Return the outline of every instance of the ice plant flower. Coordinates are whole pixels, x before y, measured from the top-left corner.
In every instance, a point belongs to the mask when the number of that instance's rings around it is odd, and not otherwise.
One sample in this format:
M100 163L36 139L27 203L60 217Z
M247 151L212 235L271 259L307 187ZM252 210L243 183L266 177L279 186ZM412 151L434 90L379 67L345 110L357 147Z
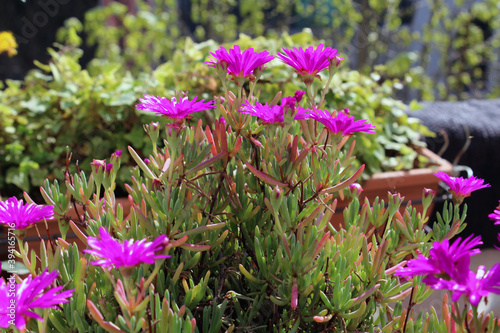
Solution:
M48 205L24 204L22 199L18 201L14 196L4 201L0 201L0 224L5 224L14 229L22 230L35 223L47 219L52 219L54 212L53 210L54 206Z
M484 180L473 176L469 178L456 177L452 177L445 173L441 171L433 174L440 179L449 186L449 191L452 195L454 202L460 204L464 198L468 197L474 191L491 186L488 184L484 184Z
M177 100L176 96L169 99L162 97L157 97L150 95L144 95L144 98L139 100L143 103L136 105L137 109L147 111L170 118L182 120L182 119L189 118L191 113L208 110L216 106L213 101L205 102L204 98L198 102L196 97L191 101L186 97Z
M474 237L472 235L463 240L459 237L450 245L449 240L446 239L441 242L434 242L432 248L429 252L429 258L422 255L415 259L408 261L407 267L399 269L395 274L397 276L412 277L420 275L432 276L430 275L439 276L445 274L452 278L460 278L463 274L464 270L468 271L470 260L470 256L479 254L480 250L474 247L483 244L480 236ZM432 285L432 278L428 278L425 282Z
M303 94L297 94L291 97L286 97L282 99L281 105L269 105L267 102L263 105L256 101L254 106L247 101L242 105L242 109L238 112L249 114L257 117L261 119L263 124L270 124L274 123L283 124L285 114L288 110L292 110L293 114L293 119L298 120L303 120L307 119L307 114L308 110L301 108L296 108L296 103L301 99Z
M217 68L219 67L226 68L228 74L235 78L247 78L254 80L256 70L263 71L265 64L274 59L274 55L270 55L268 51L258 52L251 48L242 52L237 44L231 49L227 50L222 46L214 52L209 53L215 59L205 62L206 66Z
M349 115L349 110L347 109L340 111L341 112L334 111L330 114L327 110L320 109L314 108L308 113L307 117L315 120L325 125L326 129L335 134L340 133L345 136L354 134L355 132L359 132L374 133L376 129L374 125L366 123L366 120L355 120L355 117Z
M16 285L15 294L10 288L10 280L9 287L3 279L0 280L0 327L7 328L12 322L16 328L20 330L24 330L30 318L42 321L44 319L32 310L38 308L57 308L60 304L69 302L68 298L72 297L74 289L65 291L61 291L63 286L49 288L56 279L59 273L56 270L49 273L47 268L39 275L33 278L31 274L19 284ZM11 304L15 304L14 313L7 307Z
M328 68L332 59L336 59L337 50L330 47L326 47L322 44L319 44L315 51L312 46L304 50L302 47L290 49L283 47L284 54L278 52L277 57L286 64L294 68L299 75L310 77L319 77L318 73Z
M167 258L171 256L162 254L169 241L167 235L161 235L151 242L147 242L143 239L139 241L132 240L127 240L122 243L112 237L104 227L100 227L99 232L100 239L89 236L87 240L89 248L82 252L91 254L101 259L89 263L111 269L111 267L121 268L119 267L130 268L139 265L143 263L154 264L156 259Z
M489 214L488 217L493 221L495 221L494 225L500 225L500 202L499 200L499 204L496 208L493 213Z
M500 294L500 263L496 263L487 273L484 265L479 265L477 273L470 271L465 274L463 281L448 281L442 285L447 287L442 289L452 290L452 300L457 301L462 295L466 295L473 306L478 306L479 303L482 297L487 297L490 292L497 294Z

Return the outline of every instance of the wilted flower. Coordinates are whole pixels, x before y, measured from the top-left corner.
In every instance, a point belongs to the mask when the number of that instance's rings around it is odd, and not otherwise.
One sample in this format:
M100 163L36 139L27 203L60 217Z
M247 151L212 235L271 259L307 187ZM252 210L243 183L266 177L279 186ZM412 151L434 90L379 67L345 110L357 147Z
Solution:
M0 327L8 328L12 320L16 328L22 330L26 328L27 321L31 318L42 321L44 319L32 310L38 308L57 308L58 305L69 302L68 298L72 297L74 289L61 292L63 286L51 288L44 292L44 290L53 284L59 273L56 271L49 272L47 267L41 274L33 278L31 274L19 284L16 285L14 298L10 284L14 282L9 281L9 287L3 279L0 280ZM8 307L14 303L13 311Z
M341 133L345 136L355 134L353 133L359 131L369 133L374 133L376 129L374 125L366 123L366 120L355 120L355 117L349 115L349 110L347 109L340 111L341 112L334 111L330 114L327 110L318 109L314 108L308 114L308 118L317 120L319 122L325 125L327 129L334 134Z
M87 243L90 248L82 252L91 254L103 259L91 262L91 264L109 268L113 266L117 268L123 267L128 268L139 265L142 263L154 264L156 259L167 258L171 256L162 254L169 241L168 237L165 235L158 236L153 242L148 242L144 239L137 241L131 239L122 243L111 237L104 227L100 227L99 231L100 239L91 236L87 238Z
M47 219L52 219L54 214L53 210L54 206L48 205L24 204L23 200L17 200L14 196L4 201L0 201L0 223L6 224L11 228L21 230L26 228L32 224Z
M278 52L277 57L282 61L295 69L297 73L303 76L317 76L318 73L328 68L331 60L337 55L337 50L330 47L325 48L323 44L319 44L315 51L312 46L304 50L302 47L297 48L295 47L290 50L284 47L283 48L284 54Z
M301 101L306 92L302 90L297 90L294 94L294 98L298 104Z
M484 184L484 180L473 176L469 178L456 177L452 177L445 173L441 171L433 174L444 182L449 186L449 191L452 195L455 202L460 204L466 196L467 197L474 191L491 186L488 184Z
M227 69L227 73L234 78L238 77L241 78L243 77L253 79L255 69L263 70L265 64L274 59L274 56L269 54L267 51L260 52L255 52L253 48L251 48L242 52L241 51L238 45L234 45L233 49L225 50L227 49L221 46L217 51L210 53L215 60L205 62L205 64L211 67L217 68L217 65Z
M102 171L106 170L106 168L107 164L105 159L103 160L93 159L93 160L90 164L93 168L96 173L100 171Z
M205 102L205 100L196 101L198 97L196 97L190 102L187 97L181 98L178 102L176 96L169 99L162 97L157 97L150 95L144 95L145 98L139 100L143 103L135 106L140 110L153 112L156 114L165 116L169 118L180 119L188 118L191 113L208 110L216 106L213 101Z

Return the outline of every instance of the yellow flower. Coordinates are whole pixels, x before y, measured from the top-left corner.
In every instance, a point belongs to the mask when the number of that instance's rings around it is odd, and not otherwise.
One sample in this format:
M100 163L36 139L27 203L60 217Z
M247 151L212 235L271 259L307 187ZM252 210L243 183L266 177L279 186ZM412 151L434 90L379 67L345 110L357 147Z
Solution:
M4 52L7 52L10 57L11 57L17 54L17 50L15 49L19 46L18 45L11 31L4 31L0 33L0 54Z

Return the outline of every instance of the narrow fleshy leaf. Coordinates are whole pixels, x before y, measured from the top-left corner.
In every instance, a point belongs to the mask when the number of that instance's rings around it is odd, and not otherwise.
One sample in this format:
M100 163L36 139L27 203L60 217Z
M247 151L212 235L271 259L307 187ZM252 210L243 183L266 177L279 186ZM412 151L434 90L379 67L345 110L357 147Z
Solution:
M283 187L288 187L288 185L284 183L278 181L269 175L256 169L248 163L245 163L246 165L250 170L253 174L266 183L270 185L275 186L277 185Z

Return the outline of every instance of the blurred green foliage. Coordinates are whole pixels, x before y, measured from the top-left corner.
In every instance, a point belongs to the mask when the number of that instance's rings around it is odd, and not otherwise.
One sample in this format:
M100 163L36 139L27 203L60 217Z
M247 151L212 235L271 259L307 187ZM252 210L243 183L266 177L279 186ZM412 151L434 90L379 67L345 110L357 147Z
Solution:
M146 121L150 118L137 115L134 105L138 96L146 92L154 91L153 82L146 74L136 76L118 71L120 63L108 63L98 68L91 66L87 69L82 69L78 62L82 50L64 46L59 51L49 50L53 60L48 64L37 63L39 69L31 71L22 82L8 80L0 95L0 183L2 194L15 193L20 190L31 192L35 188L42 185L45 178L54 179L63 176L67 146L72 151L73 157L84 170L89 170L92 158L104 158L116 149L125 149L127 145L133 143L140 149L144 144L143 131L139 121ZM128 177L128 173L124 171L122 180Z
M294 33L308 27L317 38L325 40L327 44L337 48L348 57L348 66L368 75L375 68L383 79L399 79L405 88L397 96L408 101L414 98L426 100L441 99L451 100L500 96L497 82L500 78L498 73L489 78L489 72L496 73L500 48L500 0L488 0L479 2L459 0L453 2L441 0L418 1L400 0L391 1L373 0L317 0L313 1L293 0L240 0L192 0L188 1L136 0L133 9L114 1L108 7L97 7L86 14L85 22L79 26L79 30L88 33L88 43L97 46L97 58L123 58L129 70L140 72L152 69L171 58L176 47L187 36L197 42L213 39L221 43L234 41L242 33L254 37L263 36L279 38L283 32Z

